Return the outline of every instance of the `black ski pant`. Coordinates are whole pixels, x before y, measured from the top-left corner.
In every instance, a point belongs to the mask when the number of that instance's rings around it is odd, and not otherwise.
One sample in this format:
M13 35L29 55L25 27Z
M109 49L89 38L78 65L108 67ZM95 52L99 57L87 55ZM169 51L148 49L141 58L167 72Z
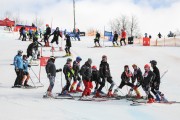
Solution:
M71 54L70 49L69 45L68 47L67 45L65 49L66 53Z
M125 38L121 38L120 43L121 47L122 45L122 40L126 46Z
M71 84L71 78L70 78L66 76L65 77L66 81L66 85L64 86L63 91L66 91L64 90L69 91L69 88Z
M113 44L114 46L116 42L117 46L118 44L117 39L114 38L112 42Z
M127 82L122 81L119 86L120 90L121 89L126 85L132 88L134 87L134 84L133 84L129 82L125 83Z
M58 39L57 38L53 38L51 42L52 43L56 42L57 46L59 44L58 41Z
M101 81L100 86L98 90L100 93L105 85L106 81L110 83L111 85L109 89L109 91L112 90L112 89L114 85L113 83L114 83L112 79L112 77L104 77L106 78L102 78L102 83Z
M23 69L19 69L18 71L15 70L17 76L15 82L14 81L14 86L18 85L22 85L23 75Z

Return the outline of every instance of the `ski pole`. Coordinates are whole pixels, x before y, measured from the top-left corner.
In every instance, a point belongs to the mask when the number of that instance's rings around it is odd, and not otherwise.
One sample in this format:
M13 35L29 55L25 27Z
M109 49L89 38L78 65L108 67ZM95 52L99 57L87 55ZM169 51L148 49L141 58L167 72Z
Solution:
M30 78L30 79L32 82L34 86L35 88L36 86L33 81L31 77Z
M161 76L160 78L161 80L168 71L167 69Z

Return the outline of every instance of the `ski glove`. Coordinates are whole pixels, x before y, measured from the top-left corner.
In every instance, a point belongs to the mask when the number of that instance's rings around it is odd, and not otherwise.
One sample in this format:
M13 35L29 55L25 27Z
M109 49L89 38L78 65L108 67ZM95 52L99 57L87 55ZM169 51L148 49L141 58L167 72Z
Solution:
M48 73L47 76L49 79L51 77L51 73Z
M31 66L32 65L28 65L29 69Z
M56 72L62 72L62 71L61 67L60 69L57 69Z

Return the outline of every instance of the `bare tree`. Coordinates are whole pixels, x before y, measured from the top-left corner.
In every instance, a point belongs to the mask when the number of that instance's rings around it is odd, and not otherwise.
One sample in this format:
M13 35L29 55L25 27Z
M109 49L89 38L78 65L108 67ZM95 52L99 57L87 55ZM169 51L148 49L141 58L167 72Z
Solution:
M129 26L128 24L130 31L130 35L132 38L132 36L137 34L139 32L138 21L136 16L132 15L129 22Z
M4 17L11 19L12 19L12 13L10 11L7 11L4 13Z

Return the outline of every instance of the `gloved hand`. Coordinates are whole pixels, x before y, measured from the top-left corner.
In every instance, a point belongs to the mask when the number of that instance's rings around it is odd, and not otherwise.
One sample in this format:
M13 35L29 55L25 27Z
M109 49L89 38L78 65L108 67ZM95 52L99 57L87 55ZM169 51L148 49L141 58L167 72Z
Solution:
M47 76L49 79L51 77L51 73L48 73Z
M31 66L32 65L28 65L29 69Z
M80 81L81 79L80 75L79 77L78 75L77 80Z
M19 69L17 68L14 69L16 70L14 71L19 72Z
M62 71L61 67L60 69L57 69L56 72L62 72Z

